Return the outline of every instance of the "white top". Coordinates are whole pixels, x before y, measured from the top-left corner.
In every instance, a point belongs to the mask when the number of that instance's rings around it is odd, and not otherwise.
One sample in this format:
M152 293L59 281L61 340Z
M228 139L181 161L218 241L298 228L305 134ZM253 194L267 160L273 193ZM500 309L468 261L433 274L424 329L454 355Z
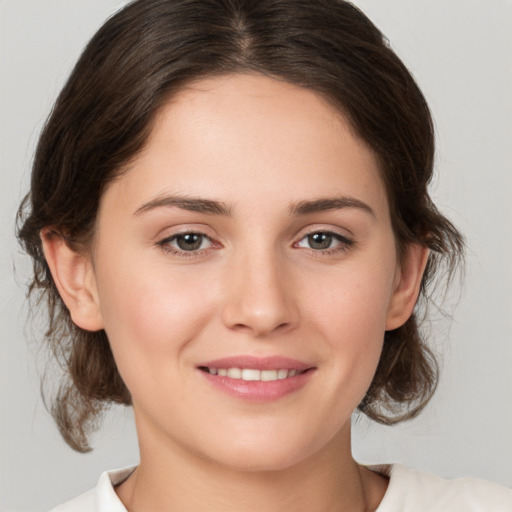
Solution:
M497 484L473 478L461 478L449 480L408 468L398 464L379 466L371 466L370 469L390 477L388 489L376 512L512 512L512 490ZM50 512L128 512L117 496L114 487L126 479L135 468L131 467L103 473L95 488L56 508Z

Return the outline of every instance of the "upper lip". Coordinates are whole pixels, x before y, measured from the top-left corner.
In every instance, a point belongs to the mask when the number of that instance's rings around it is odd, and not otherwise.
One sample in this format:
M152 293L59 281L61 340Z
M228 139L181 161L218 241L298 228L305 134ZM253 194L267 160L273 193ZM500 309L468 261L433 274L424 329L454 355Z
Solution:
M212 360L200 363L197 367L220 368L230 368L253 369L263 370L286 369L291 370L295 369L303 371L313 367L313 365L291 358L280 356L258 357L247 355L239 355Z

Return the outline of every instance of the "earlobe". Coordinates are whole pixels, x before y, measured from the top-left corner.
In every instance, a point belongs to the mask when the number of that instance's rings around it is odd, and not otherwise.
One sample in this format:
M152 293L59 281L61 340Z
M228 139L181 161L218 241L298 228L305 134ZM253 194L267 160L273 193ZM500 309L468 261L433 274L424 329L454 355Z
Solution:
M103 328L103 321L101 316L95 278L91 260L89 256L78 252L72 249L61 234L56 232L50 228L44 228L40 234L43 247L44 255L59 293L70 313L73 322L80 328L91 331L97 331Z
M423 275L428 259L429 249L418 244L409 244L406 249L406 252L403 263L398 271L395 287L389 306L386 322L386 330L392 330L401 326L408 320L412 313L419 294Z

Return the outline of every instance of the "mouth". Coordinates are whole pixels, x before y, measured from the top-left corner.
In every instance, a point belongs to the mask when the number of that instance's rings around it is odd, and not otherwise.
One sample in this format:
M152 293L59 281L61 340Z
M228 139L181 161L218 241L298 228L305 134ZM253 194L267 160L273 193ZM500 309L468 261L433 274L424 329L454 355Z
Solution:
M296 369L288 369L284 368L276 369L269 369L263 370L251 368L240 368L236 367L224 368L209 367L205 366L200 366L199 369L212 375L217 375L221 377L226 377L232 379L237 379L245 381L263 381L268 382L287 379L300 375L312 369L311 367L304 370Z
M260 402L266 402L276 400L300 389L308 384L317 367L294 359L277 356L266 357L236 356L202 363L196 367L210 384L215 388L239 399Z

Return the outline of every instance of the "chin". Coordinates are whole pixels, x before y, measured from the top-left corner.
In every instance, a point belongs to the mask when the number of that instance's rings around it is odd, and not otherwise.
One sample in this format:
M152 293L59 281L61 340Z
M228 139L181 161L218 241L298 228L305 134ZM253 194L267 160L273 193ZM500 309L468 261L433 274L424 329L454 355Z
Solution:
M305 440L289 439L283 440L282 436L273 439L267 438L262 440L260 435L257 441L253 438L236 438L229 443L223 445L222 450L220 442L210 452L210 459L219 464L236 471L245 472L263 472L280 471L288 469L299 464L322 448L313 445Z
M242 472L273 472L286 470L300 463L303 459L303 453L301 458L298 454L286 453L269 453L261 451L249 451L246 453L236 453L230 454L223 458L223 465L230 468L235 471Z

